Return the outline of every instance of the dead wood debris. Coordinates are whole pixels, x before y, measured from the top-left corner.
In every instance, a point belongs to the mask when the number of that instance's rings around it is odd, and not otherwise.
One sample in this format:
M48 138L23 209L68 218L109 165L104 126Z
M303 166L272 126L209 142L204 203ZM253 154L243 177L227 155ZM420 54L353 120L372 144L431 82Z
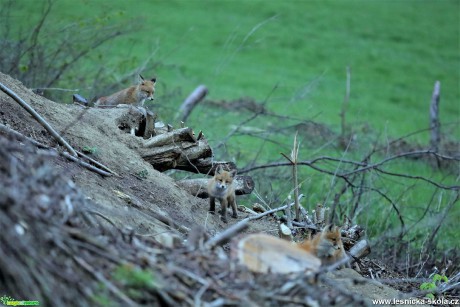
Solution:
M120 176L115 172L101 163L97 161L78 151L75 151L80 158L75 157L66 152L61 152L57 150L39 142L16 131L0 123L0 133L8 134L14 137L19 141L23 141L28 142L33 145L43 149L47 149L59 154L87 169L103 176L110 176L114 175L118 177Z
M220 247L210 248L200 247L193 249L186 245L169 249L150 237L130 235L111 227L91 211L88 202L71 181L51 167L47 161L48 157L33 146L22 145L14 139L0 135L0 235L0 288L14 298L36 300L42 305L69 306L77 303L81 306L92 306L105 303L128 306L137 305L151 305L198 306L206 304L215 306L226 305L289 306L300 305L363 305L362 301L337 289L326 289L319 286L315 277L303 273L291 275L255 274L229 260Z
M41 124L57 141L60 144L66 148L72 156L77 157L77 154L73 148L60 134L56 132L54 128L39 114L27 103L22 99L13 91L6 86L0 83L0 89L3 91L19 104Z

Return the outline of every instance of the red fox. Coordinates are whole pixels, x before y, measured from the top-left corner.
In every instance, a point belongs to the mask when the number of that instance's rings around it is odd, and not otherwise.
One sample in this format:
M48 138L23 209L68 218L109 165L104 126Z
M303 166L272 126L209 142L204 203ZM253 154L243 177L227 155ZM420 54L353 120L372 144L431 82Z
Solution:
M286 273L311 271L315 272L319 270L321 263L320 259L314 255L298 247L298 245L276 237L261 233L247 235L239 240L236 244L232 244L231 256L236 258L244 265L254 272L267 273Z
M321 259L323 265L328 265L333 263L342 259L346 256L341 238L340 228L336 226L328 225L324 227L321 233L315 235L312 240L307 240L299 244L299 247L315 255Z
M156 78L152 78L151 80L146 80L139 74L139 83L130 87L115 93L109 96L101 97L96 101L95 106L115 106L119 104L128 104L133 105L138 107L142 107L146 99L150 100L154 99L153 95L155 91Z
M221 205L221 211L218 211L222 214L221 218L223 222L227 223L227 207L230 203L233 212L232 217L237 219L237 210L235 198L235 192L233 184L233 181L236 174L236 170L228 171L223 170L220 165L216 170L215 175L208 183L208 191L210 202L210 208L209 210L213 215L215 211L215 200L218 199Z

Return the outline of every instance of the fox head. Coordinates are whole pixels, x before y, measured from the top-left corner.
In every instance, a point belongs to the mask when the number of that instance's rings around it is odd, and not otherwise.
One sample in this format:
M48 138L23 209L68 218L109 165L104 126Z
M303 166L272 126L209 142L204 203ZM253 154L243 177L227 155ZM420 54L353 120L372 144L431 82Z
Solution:
M145 80L139 73L139 86L138 84L140 99L145 100L145 99L150 100L154 100L154 97L153 97L155 90L156 78L152 78L151 80Z
M228 188L232 185L233 181L234 178L236 174L236 170L227 171L222 169L220 165L216 170L214 178L214 187L218 194L225 194Z
M341 248L342 244L340 228L336 226L330 225L326 225L323 230L321 234L322 238L326 240L331 246L333 249L337 250Z

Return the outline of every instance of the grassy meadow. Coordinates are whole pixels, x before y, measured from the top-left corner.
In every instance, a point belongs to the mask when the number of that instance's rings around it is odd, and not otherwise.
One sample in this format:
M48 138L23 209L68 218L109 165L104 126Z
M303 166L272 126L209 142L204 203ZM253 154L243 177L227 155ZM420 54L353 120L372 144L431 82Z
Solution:
M88 24L102 20L105 24L126 26L128 33L97 48L78 63L78 67L62 78L61 87L80 88L80 94L87 97L110 93L98 93L93 83L96 73L106 75L106 84L115 84L150 58L142 72L146 78L154 75L158 77L156 100L148 108L158 111L162 120L177 126L176 113L183 100L201 83L209 88L208 100L224 103L244 98L253 100L265 107L266 113L255 117L253 113L239 109L229 110L203 103L197 106L186 124L198 131L202 130L216 151L216 160L232 159L240 168L283 160L279 152L289 153L297 129L301 140L300 161L325 156L360 161L376 146L384 147L392 140L417 132L406 140L412 144L425 145L429 142L428 110L435 80L441 81L440 119L445 140L460 140L460 98L459 1L355 1L349 0L337 1L200 1L196 0L166 1L85 1L57 0L46 22L45 34L51 35L71 24ZM349 217L356 202L360 204L354 213L355 221L366 226L374 245L402 229L395 206L405 218L405 227L412 230L403 238L415 249L420 248L455 197L455 192L437 189L426 181L396 177L371 172L361 180L364 186L376 189L388 196L389 200L368 188L358 201L350 189L340 198L338 211ZM286 200L292 189L290 169L259 170L250 173L256 180L258 199L254 196L243 198L239 203L248 204L253 201L263 201L275 206ZM341 179L303 167L300 172L301 192L307 196L304 203L310 210L318 201L330 205L344 183ZM400 159L391 162L385 170L415 176L421 176L448 186L460 185L456 176L434 170L424 163ZM460 209L456 203L438 231L437 249L444 250L451 248L460 249L458 238ZM44 1L24 1L12 11L15 29L25 31L38 21ZM335 140L341 129L340 113L346 92L347 65L351 71L349 104L346 116L348 130L354 137L350 147L340 147ZM322 124L333 137L323 139L295 128L297 124L309 121ZM368 162L375 163L391 154L381 149ZM324 167L332 171L345 166L338 163L325 163Z

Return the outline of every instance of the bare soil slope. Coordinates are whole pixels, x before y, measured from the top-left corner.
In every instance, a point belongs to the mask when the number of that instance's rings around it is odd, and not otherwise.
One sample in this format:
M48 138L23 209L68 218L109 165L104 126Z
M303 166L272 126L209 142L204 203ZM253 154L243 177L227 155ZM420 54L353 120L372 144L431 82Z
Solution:
M170 216L174 222L189 228L196 224L205 226L211 235L227 227L215 216L207 216L207 201L194 197L178 187L170 177L159 172L141 158L134 148L141 146L140 139L117 128L116 120L108 110L95 108L85 109L73 104L58 104L34 93L19 82L4 74L0 74L0 82L7 86L33 107L41 115L77 150L82 151L85 147L95 149L94 158L118 173L122 177L103 177L61 157L55 157L55 164L78 185L87 197L97 203L95 210L110 216L112 221L120 228L130 226L139 234L153 234L165 231L165 226L148 213L155 212ZM0 90L0 122L23 134L53 147L58 145L43 127L17 103ZM255 230L269 227L258 223ZM230 219L230 224L238 220Z

